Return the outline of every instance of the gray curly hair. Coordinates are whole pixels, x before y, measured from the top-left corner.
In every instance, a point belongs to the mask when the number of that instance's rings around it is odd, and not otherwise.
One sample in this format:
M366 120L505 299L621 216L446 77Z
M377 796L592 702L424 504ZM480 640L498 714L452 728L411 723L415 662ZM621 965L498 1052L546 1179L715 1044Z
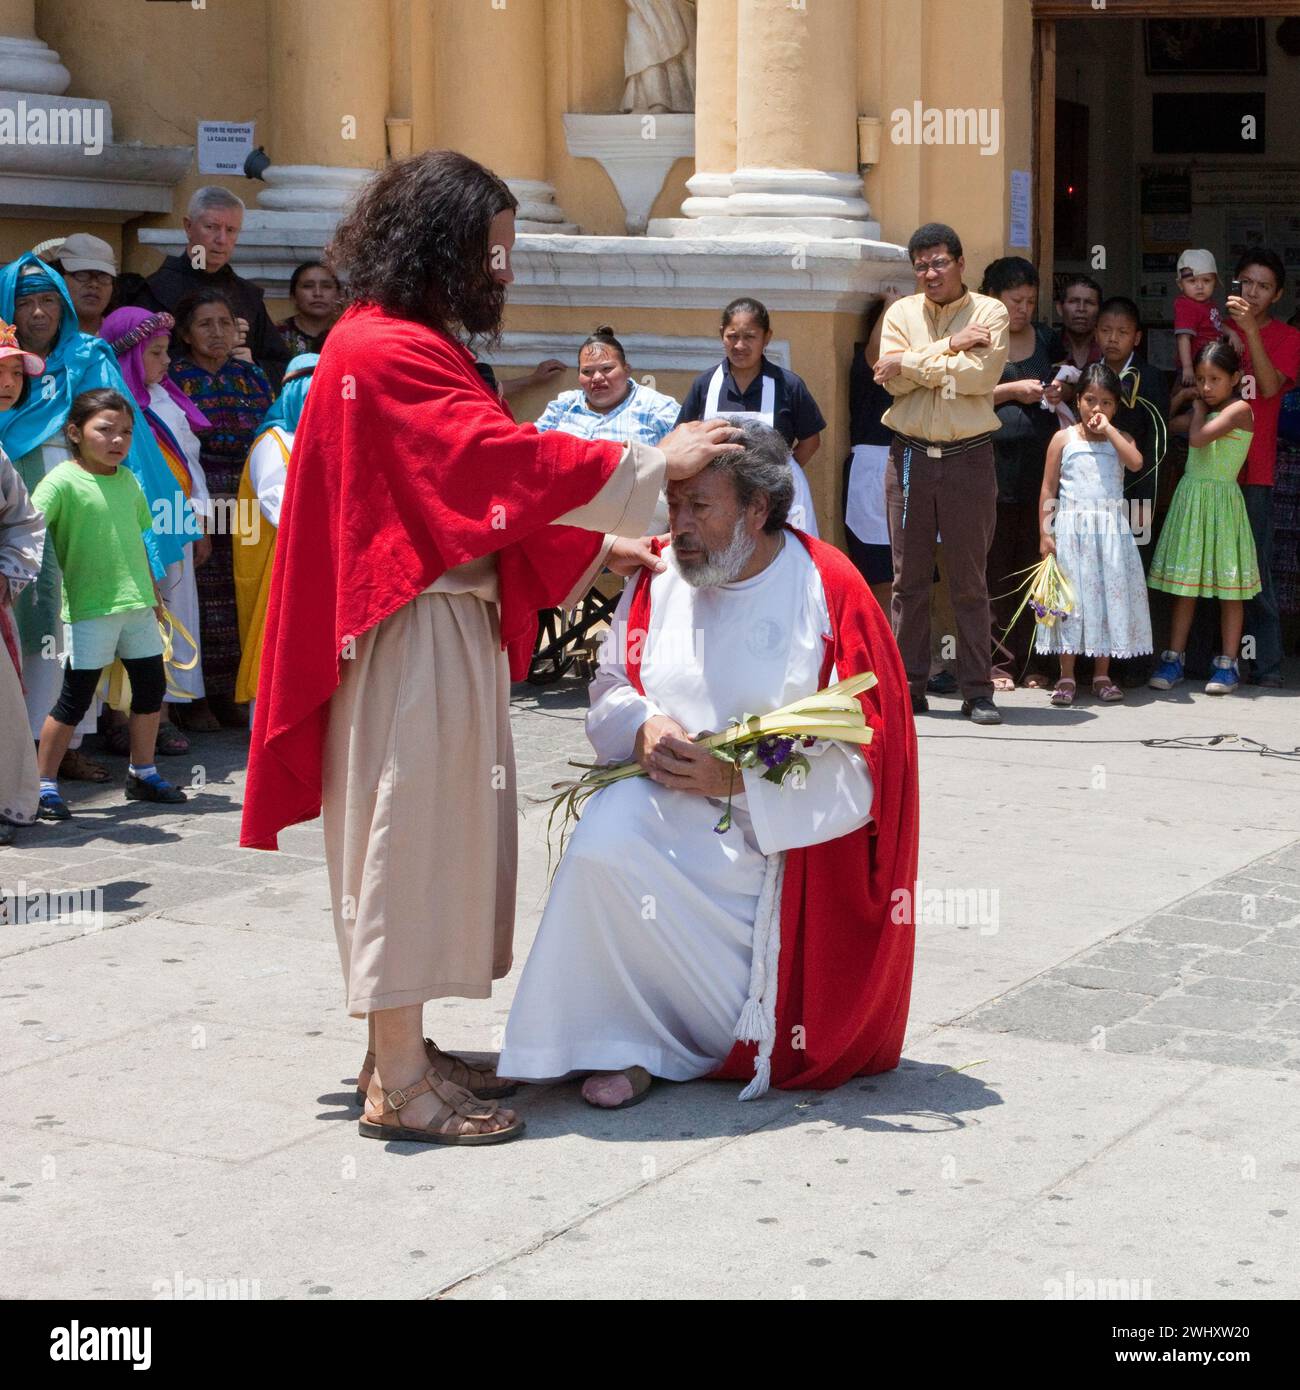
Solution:
M780 531L788 516L794 497L794 483L788 443L778 431L756 420L729 418L740 434L736 452L720 456L708 466L730 476L735 486L740 507L745 508L760 492L768 498L768 513L763 530L770 535Z

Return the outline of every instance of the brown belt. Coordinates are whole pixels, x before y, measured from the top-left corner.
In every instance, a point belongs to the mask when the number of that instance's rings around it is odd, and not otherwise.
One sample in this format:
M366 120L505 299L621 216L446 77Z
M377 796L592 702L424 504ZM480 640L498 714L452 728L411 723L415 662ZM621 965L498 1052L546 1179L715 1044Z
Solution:
M935 458L962 453L981 446L991 441L992 437L991 432L966 439L942 444L913 438L896 432L895 437L902 445L924 452L928 457Z

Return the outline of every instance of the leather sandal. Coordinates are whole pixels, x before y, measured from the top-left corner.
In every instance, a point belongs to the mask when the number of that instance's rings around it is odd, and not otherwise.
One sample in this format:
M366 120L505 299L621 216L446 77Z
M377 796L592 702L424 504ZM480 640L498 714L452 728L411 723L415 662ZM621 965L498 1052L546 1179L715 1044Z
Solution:
M450 1075L440 1073L453 1084L467 1090L479 1100L492 1100L508 1098L519 1090L519 1083L502 1083L493 1069L471 1067L453 1054L442 1052L431 1039L425 1038L424 1043L431 1066L436 1067L440 1059L452 1064ZM364 1107L369 1083L375 1064L375 1053L368 1051L358 1076L355 1098L357 1104ZM483 1078L487 1084L471 1085L475 1077Z
M407 1142L475 1146L508 1142L524 1134L525 1122L518 1118L506 1127L485 1131L463 1129L466 1124L495 1118L499 1108L495 1101L479 1101L467 1091L446 1081L431 1068L422 1079L406 1087L385 1092L378 1107L368 1099L358 1129L359 1135L391 1142ZM426 1093L432 1093L450 1113L423 1128L411 1128L402 1123L400 1112L410 1101Z
M130 732L128 723L112 724L104 735L104 741L110 752L115 755L130 757Z
M1125 698L1123 690L1108 677L1095 678L1092 683L1093 696L1103 703L1113 703L1122 702Z
M186 732L199 733L219 732L222 726L219 720L211 713L205 701L196 701L191 704L178 704L173 706L172 717L176 725Z
M62 758L57 777L63 780L81 781L101 783L108 781L111 775L108 768L91 760L80 749L69 749Z
M166 756L184 755L190 751L190 742L171 721L160 721L156 737L155 748L156 754Z

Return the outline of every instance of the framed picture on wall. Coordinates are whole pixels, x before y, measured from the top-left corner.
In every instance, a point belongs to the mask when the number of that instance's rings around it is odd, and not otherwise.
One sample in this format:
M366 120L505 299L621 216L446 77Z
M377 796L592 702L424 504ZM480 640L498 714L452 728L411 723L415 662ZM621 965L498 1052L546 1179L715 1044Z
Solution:
M1266 70L1264 20L1255 18L1193 19L1160 19L1144 20L1145 62L1147 75L1264 75Z

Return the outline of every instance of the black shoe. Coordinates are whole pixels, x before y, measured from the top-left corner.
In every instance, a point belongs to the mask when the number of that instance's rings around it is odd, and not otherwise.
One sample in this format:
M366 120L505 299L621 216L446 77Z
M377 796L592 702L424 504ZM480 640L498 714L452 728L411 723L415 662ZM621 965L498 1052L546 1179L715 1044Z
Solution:
M14 827L10 822L4 821L0 821L0 846L11 845L14 839Z
M929 709L928 701L924 693L911 692L911 710L914 716L920 714L927 713Z
M929 678L926 684L926 692L938 695L949 696L957 694L959 687L956 678L948 671L942 670Z
M1273 689L1281 689L1284 685L1283 676L1279 673L1269 673L1257 677L1254 683L1260 688Z
M187 800L185 793L161 778L147 781L129 773L126 784L126 799L166 803L181 803Z
M999 725L1002 721L1001 715L991 698L987 697L963 700L961 711L964 716L971 718L972 722L983 725Z

